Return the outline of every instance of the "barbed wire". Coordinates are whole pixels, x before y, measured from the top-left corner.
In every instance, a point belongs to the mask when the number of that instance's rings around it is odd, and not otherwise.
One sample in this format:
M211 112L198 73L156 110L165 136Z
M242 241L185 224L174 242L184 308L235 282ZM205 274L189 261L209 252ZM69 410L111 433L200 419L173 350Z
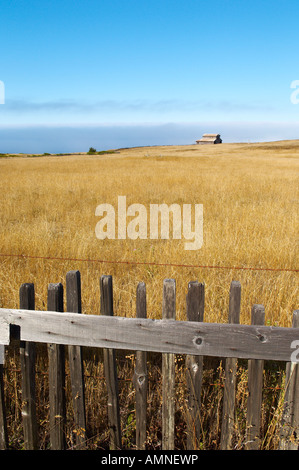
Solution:
M266 271L287 272L298 272L299 269L285 268L269 268L259 267L237 266L206 265L178 264L180 263L161 263L146 261L120 260L106 260L100 259L80 258L60 257L42 256L38 256L22 254L10 254L0 253L0 257L12 257L24 259L35 259L44 260L63 261L86 262L94 263L111 264L143 265L147 265L161 267L171 267L192 268L213 269L236 270Z

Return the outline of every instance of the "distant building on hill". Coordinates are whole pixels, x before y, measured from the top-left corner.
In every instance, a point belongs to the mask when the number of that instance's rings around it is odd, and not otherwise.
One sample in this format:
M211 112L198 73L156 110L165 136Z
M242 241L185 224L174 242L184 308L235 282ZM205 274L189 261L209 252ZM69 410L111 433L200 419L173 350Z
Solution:
M222 143L222 139L220 138L220 134L203 134L203 137L195 142L198 144L218 144Z

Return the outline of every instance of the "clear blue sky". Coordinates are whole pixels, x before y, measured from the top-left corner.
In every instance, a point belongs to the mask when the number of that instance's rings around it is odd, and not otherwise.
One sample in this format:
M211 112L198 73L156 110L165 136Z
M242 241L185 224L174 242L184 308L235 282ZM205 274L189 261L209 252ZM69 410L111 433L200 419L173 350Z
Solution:
M53 142L54 129L60 127L77 128L84 148L83 130L108 127L112 136L109 146L113 143L113 127L117 146L120 126L125 126L128 146L140 145L137 128L148 132L149 144L163 144L163 129L175 129L169 138L165 133L165 143L192 143L203 132L220 132L226 141L298 138L299 106L291 103L291 82L299 79L298 34L299 0L183 0L9 0L1 0L0 23L1 52L0 79L5 84L5 104L0 105L0 151L22 151L19 147L13 150L14 136L20 137L20 128L27 127L28 137L34 141L34 130L38 131L36 139L45 139L42 143L45 152L51 143L51 151L60 151L63 139L58 141L55 150ZM40 134L40 127L51 127L51 135ZM77 139L75 148L67 147L69 151L84 150ZM106 147L103 132L98 147ZM155 133L147 130L154 125ZM34 147L23 151L37 151Z

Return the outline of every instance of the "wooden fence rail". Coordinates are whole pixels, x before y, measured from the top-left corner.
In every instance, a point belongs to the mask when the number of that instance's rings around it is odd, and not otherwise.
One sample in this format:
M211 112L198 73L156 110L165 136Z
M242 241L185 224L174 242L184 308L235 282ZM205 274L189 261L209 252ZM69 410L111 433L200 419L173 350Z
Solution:
M122 440L116 357L115 350L120 349L136 351L136 364L132 380L136 395L136 449L145 449L146 435L147 387L147 353L154 351L162 354L162 446L163 450L174 449L175 431L175 354L185 355L186 384L188 393L186 430L188 450L198 449L201 435L201 395L204 355L225 358L225 376L220 449L231 449L235 415L236 372L238 359L248 359L248 388L246 449L260 449L260 424L262 400L264 360L286 361L286 380L279 449L297 449L299 430L299 375L298 371L299 321L299 310L293 311L293 324L291 328L265 326L265 311L262 305L253 305L251 325L240 325L241 284L235 281L231 283L229 298L229 313L228 324L204 323L204 284L194 281L189 283L186 299L187 321L176 321L176 285L174 279L165 279L163 285L162 320L147 319L146 288L144 283L138 283L136 301L136 318L114 316L112 276L102 276L100 280L101 302L101 315L83 315L81 307L81 281L79 271L69 271L66 277L67 312L63 312L63 287L61 283L49 285L47 311L35 311L34 284L23 284L20 289L20 309L0 309L0 345L9 345L12 339L19 339L22 379L22 412L25 449L39 449L35 397L35 377L36 343L47 343L49 365L50 449L65 449L66 400L65 395L65 347L67 347L70 371L77 449L86 449L86 423L84 377L82 347L103 348L104 368L108 398L108 420L111 449L122 449ZM6 420L3 372L4 365L0 364L0 449L8 449L8 432Z

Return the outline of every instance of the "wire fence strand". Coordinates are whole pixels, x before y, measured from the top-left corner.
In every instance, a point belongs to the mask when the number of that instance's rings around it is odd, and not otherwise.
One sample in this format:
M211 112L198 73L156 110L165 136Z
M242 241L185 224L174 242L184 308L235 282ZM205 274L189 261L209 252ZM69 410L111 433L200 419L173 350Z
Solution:
M169 267L192 268L210 269L237 270L264 271L287 272L298 272L299 269L285 268L268 268L262 267L240 266L231 266L209 265L195 265L189 264L167 263L161 263L145 261L121 260L104 260L100 259L80 258L60 257L42 256L38 256L22 254L10 254L0 253L0 257L12 257L24 259L35 259L44 260L63 261L86 262L92 263L111 264L142 265L154 266L161 267Z

